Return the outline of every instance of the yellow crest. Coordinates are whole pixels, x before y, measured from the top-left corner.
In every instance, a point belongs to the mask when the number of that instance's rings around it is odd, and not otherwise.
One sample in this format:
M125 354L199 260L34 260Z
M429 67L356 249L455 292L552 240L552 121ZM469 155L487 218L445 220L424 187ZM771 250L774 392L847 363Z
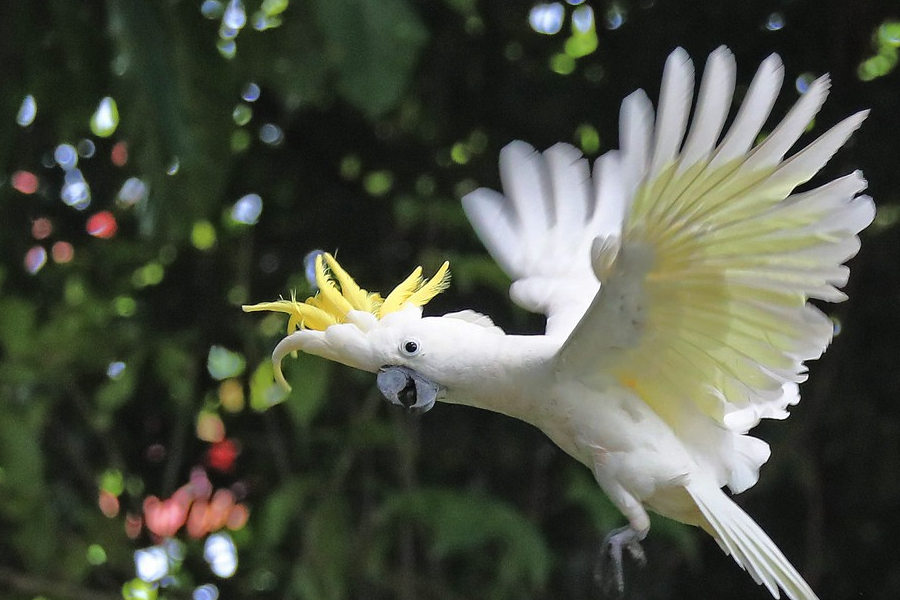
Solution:
M418 267L385 298L377 293L371 293L361 288L329 253L322 253L315 258L315 278L319 291L304 302L298 302L293 294L290 300L281 299L277 301L242 306L244 312L264 311L281 312L289 314L288 334L303 328L323 331L329 326L345 322L349 311L354 310L372 313L379 319L387 314L398 310L408 303L418 306L423 306L439 293L448 287L450 278L449 263L445 261L432 278L427 280L422 277L422 268Z

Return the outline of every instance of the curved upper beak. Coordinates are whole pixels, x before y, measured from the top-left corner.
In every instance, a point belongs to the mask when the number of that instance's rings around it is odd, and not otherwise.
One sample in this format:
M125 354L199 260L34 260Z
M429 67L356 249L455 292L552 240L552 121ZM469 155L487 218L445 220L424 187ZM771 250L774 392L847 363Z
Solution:
M432 382L416 371L403 366L385 366L380 368L377 377L377 386L384 397L392 403L412 411L421 412L426 412L434 406L441 387Z

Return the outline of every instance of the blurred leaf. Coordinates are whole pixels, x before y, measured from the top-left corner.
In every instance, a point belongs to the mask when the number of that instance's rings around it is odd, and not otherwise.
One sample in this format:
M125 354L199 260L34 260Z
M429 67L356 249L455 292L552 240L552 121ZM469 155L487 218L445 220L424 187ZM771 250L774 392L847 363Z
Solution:
M0 514L4 521L11 521L14 525L4 532L4 536L18 552L21 561L39 572L50 573L57 558L55 550L58 546L55 540L58 530L57 515L48 502L48 489L44 478L45 470L44 456L40 445L43 416L39 402L19 410L0 400L0 467L4 471L0 484Z
M289 372L298 374L290 379L293 383L291 392L288 396L286 406L294 420L295 424L301 427L307 427L321 410L328 397L326 393L330 376L333 371L333 363L312 355L300 353L296 360L290 360Z
M306 498L312 486L309 482L296 478L292 478L279 486L266 498L265 502L254 516L255 532L256 543L263 548L270 548L277 547L287 536L292 534L292 521L304 512Z
M152 3L147 0L109 0L110 29L119 47L118 60L126 64L125 80L133 84L128 104L121 102L119 108L122 114L120 133L128 139L153 193L141 206L143 213L142 225L145 231L176 239L187 238L194 220L212 215L225 179L224 175L231 157L228 139L232 128L225 107L232 103L226 95L228 89L225 69L216 69L217 77L211 77L198 58L210 52L215 33L199 36L194 28L184 28L182 11L191 9L184 3ZM221 106L222 110L210 110L210 106ZM171 170L173 161L179 166Z
M96 393L95 398L96 405L98 410L108 413L112 413L118 409L130 399L134 391L136 374L139 370L138 364L138 360L133 360L131 364L120 372L117 376L108 380L100 386Z
M348 583L347 574L351 546L349 518L349 512L343 497L331 497L324 500L316 507L308 522L304 537L304 561L294 570L292 586L298 596L312 600L338 600L345 597Z
M342 97L367 114L377 115L393 107L406 87L410 73L415 68L418 51L427 38L427 32L417 16L406 0L346 0L338 3L333 0L317 0L314 4L317 20L325 39L326 58L337 72L337 85Z
M462 492L440 489L421 489L392 496L383 508L385 520L410 519L424 526L431 536L431 550L443 559L458 553L472 553L483 549L493 542L500 542L500 560L495 565L499 577L505 586L516 587L519 591L539 589L546 582L550 565L550 553L538 528L513 508L495 499Z
M274 369L271 361L267 359L260 363L253 373L250 379L250 404L252 409L260 412L267 410L273 406L282 402L289 396L274 380Z

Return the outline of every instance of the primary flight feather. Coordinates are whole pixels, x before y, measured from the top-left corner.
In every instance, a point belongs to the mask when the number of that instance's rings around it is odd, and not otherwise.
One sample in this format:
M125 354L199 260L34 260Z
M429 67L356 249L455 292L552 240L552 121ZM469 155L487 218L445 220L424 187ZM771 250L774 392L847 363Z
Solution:
M438 400L494 410L536 425L565 451L591 469L599 485L629 521L608 538L613 584L621 587L622 549L637 557L650 525L647 510L702 528L777 599L781 590L792 600L815 600L816 595L762 529L721 490L740 492L754 485L770 452L767 444L747 433L763 418L782 419L799 399L798 384L805 379L805 361L819 357L832 338L832 322L807 300L841 301L849 272L844 264L859 248L858 234L875 216L859 170L799 194L793 190L813 177L861 124L867 112L850 116L786 159L824 102L830 84L827 76L817 79L773 131L758 142L782 84L783 66L774 54L760 65L730 127L724 132L735 83L735 59L721 47L709 56L693 111L694 71L687 53L677 48L666 61L657 116L642 90L625 98L620 115L620 149L600 156L592 170L576 148L561 143L540 154L524 142L512 142L499 154L503 194L481 188L463 198L463 209L489 252L511 279L510 297L521 307L548 317L544 335L508 336L487 317L471 311L423 318L421 307L449 283L446 263L430 281L418 269L385 299L361 289L329 254L317 259L318 295L302 303L293 298L244 308L289 313L289 333L272 354L280 383L282 358L297 349L378 374L378 387L391 402L424 412Z

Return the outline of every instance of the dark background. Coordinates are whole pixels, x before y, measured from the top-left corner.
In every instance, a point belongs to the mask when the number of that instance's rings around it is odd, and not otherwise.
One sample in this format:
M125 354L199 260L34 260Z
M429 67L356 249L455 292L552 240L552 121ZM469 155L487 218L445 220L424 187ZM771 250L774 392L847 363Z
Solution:
M238 33L232 58L215 9L205 18L199 0L7 0L0 4L0 597L66 599L136 597L134 552L159 542L145 529L134 539L124 529L150 495L168 499L198 466L250 510L247 525L232 533L240 562L232 578L217 578L203 559L203 542L180 530L184 559L174 560L160 597L188 598L199 584L213 582L225 597L339 599L600 598L591 576L604 533L623 522L584 470L526 424L464 407L440 406L418 420L393 410L377 396L372 376L304 356L286 366L295 391L284 402L269 402L268 354L285 326L281 319L242 314L240 304L307 292L302 257L316 247L338 252L343 265L368 289L387 291L420 263L431 272L447 257L453 266L453 286L427 307L432 314L468 307L487 313L510 332L538 332L542 321L512 306L505 293L509 283L485 253L461 214L459 196L479 185L498 187L496 154L512 138L544 148L559 140L581 145L591 157L615 147L618 103L639 86L655 99L665 57L678 44L686 48L698 65L721 43L735 51L740 95L763 57L778 51L785 63L785 85L773 114L782 115L797 98L796 78L831 72L833 92L814 125L817 133L856 110L872 108L870 119L813 183L862 168L880 212L851 265L850 301L826 308L840 326L834 345L811 369L801 403L787 422L765 423L757 430L774 448L759 484L739 498L824 599L900 598L900 353L900 192L900 75L896 63L900 9L895 1L786 1L660 0L593 2L598 46L580 58L563 54L575 6L565 4L562 30L543 36L529 26L531 3L508 0L296 0L262 3L279 25L259 32L251 25L261 1L245 0L249 23ZM658 518L646 543L648 566L627 569L627 598L768 598L702 533ZM78 210L59 201L64 173L53 161L54 147L85 139L97 149L77 164L91 189L91 204ZM90 129L89 119L106 96L115 98L121 121L107 138ZM235 201L253 192L263 200L258 224L241 223L231 216ZM110 211L119 229L106 239L85 230L99 211ZM124 181L138 177L150 191L134 206L117 198ZM71 244L72 260L25 261L57 243ZM33 123L20 127L16 115L29 93L39 108ZM97 502L102 489L118 499L119 512L105 517ZM22 171L38 176L35 194L14 189ZM267 144L258 134L265 124L280 128L281 140ZM33 223L42 218L53 224L50 236L37 239ZM258 101L243 101L240 95L251 81L261 87ZM110 152L127 143L128 162L113 164ZM225 441L205 433L197 423L224 427Z

